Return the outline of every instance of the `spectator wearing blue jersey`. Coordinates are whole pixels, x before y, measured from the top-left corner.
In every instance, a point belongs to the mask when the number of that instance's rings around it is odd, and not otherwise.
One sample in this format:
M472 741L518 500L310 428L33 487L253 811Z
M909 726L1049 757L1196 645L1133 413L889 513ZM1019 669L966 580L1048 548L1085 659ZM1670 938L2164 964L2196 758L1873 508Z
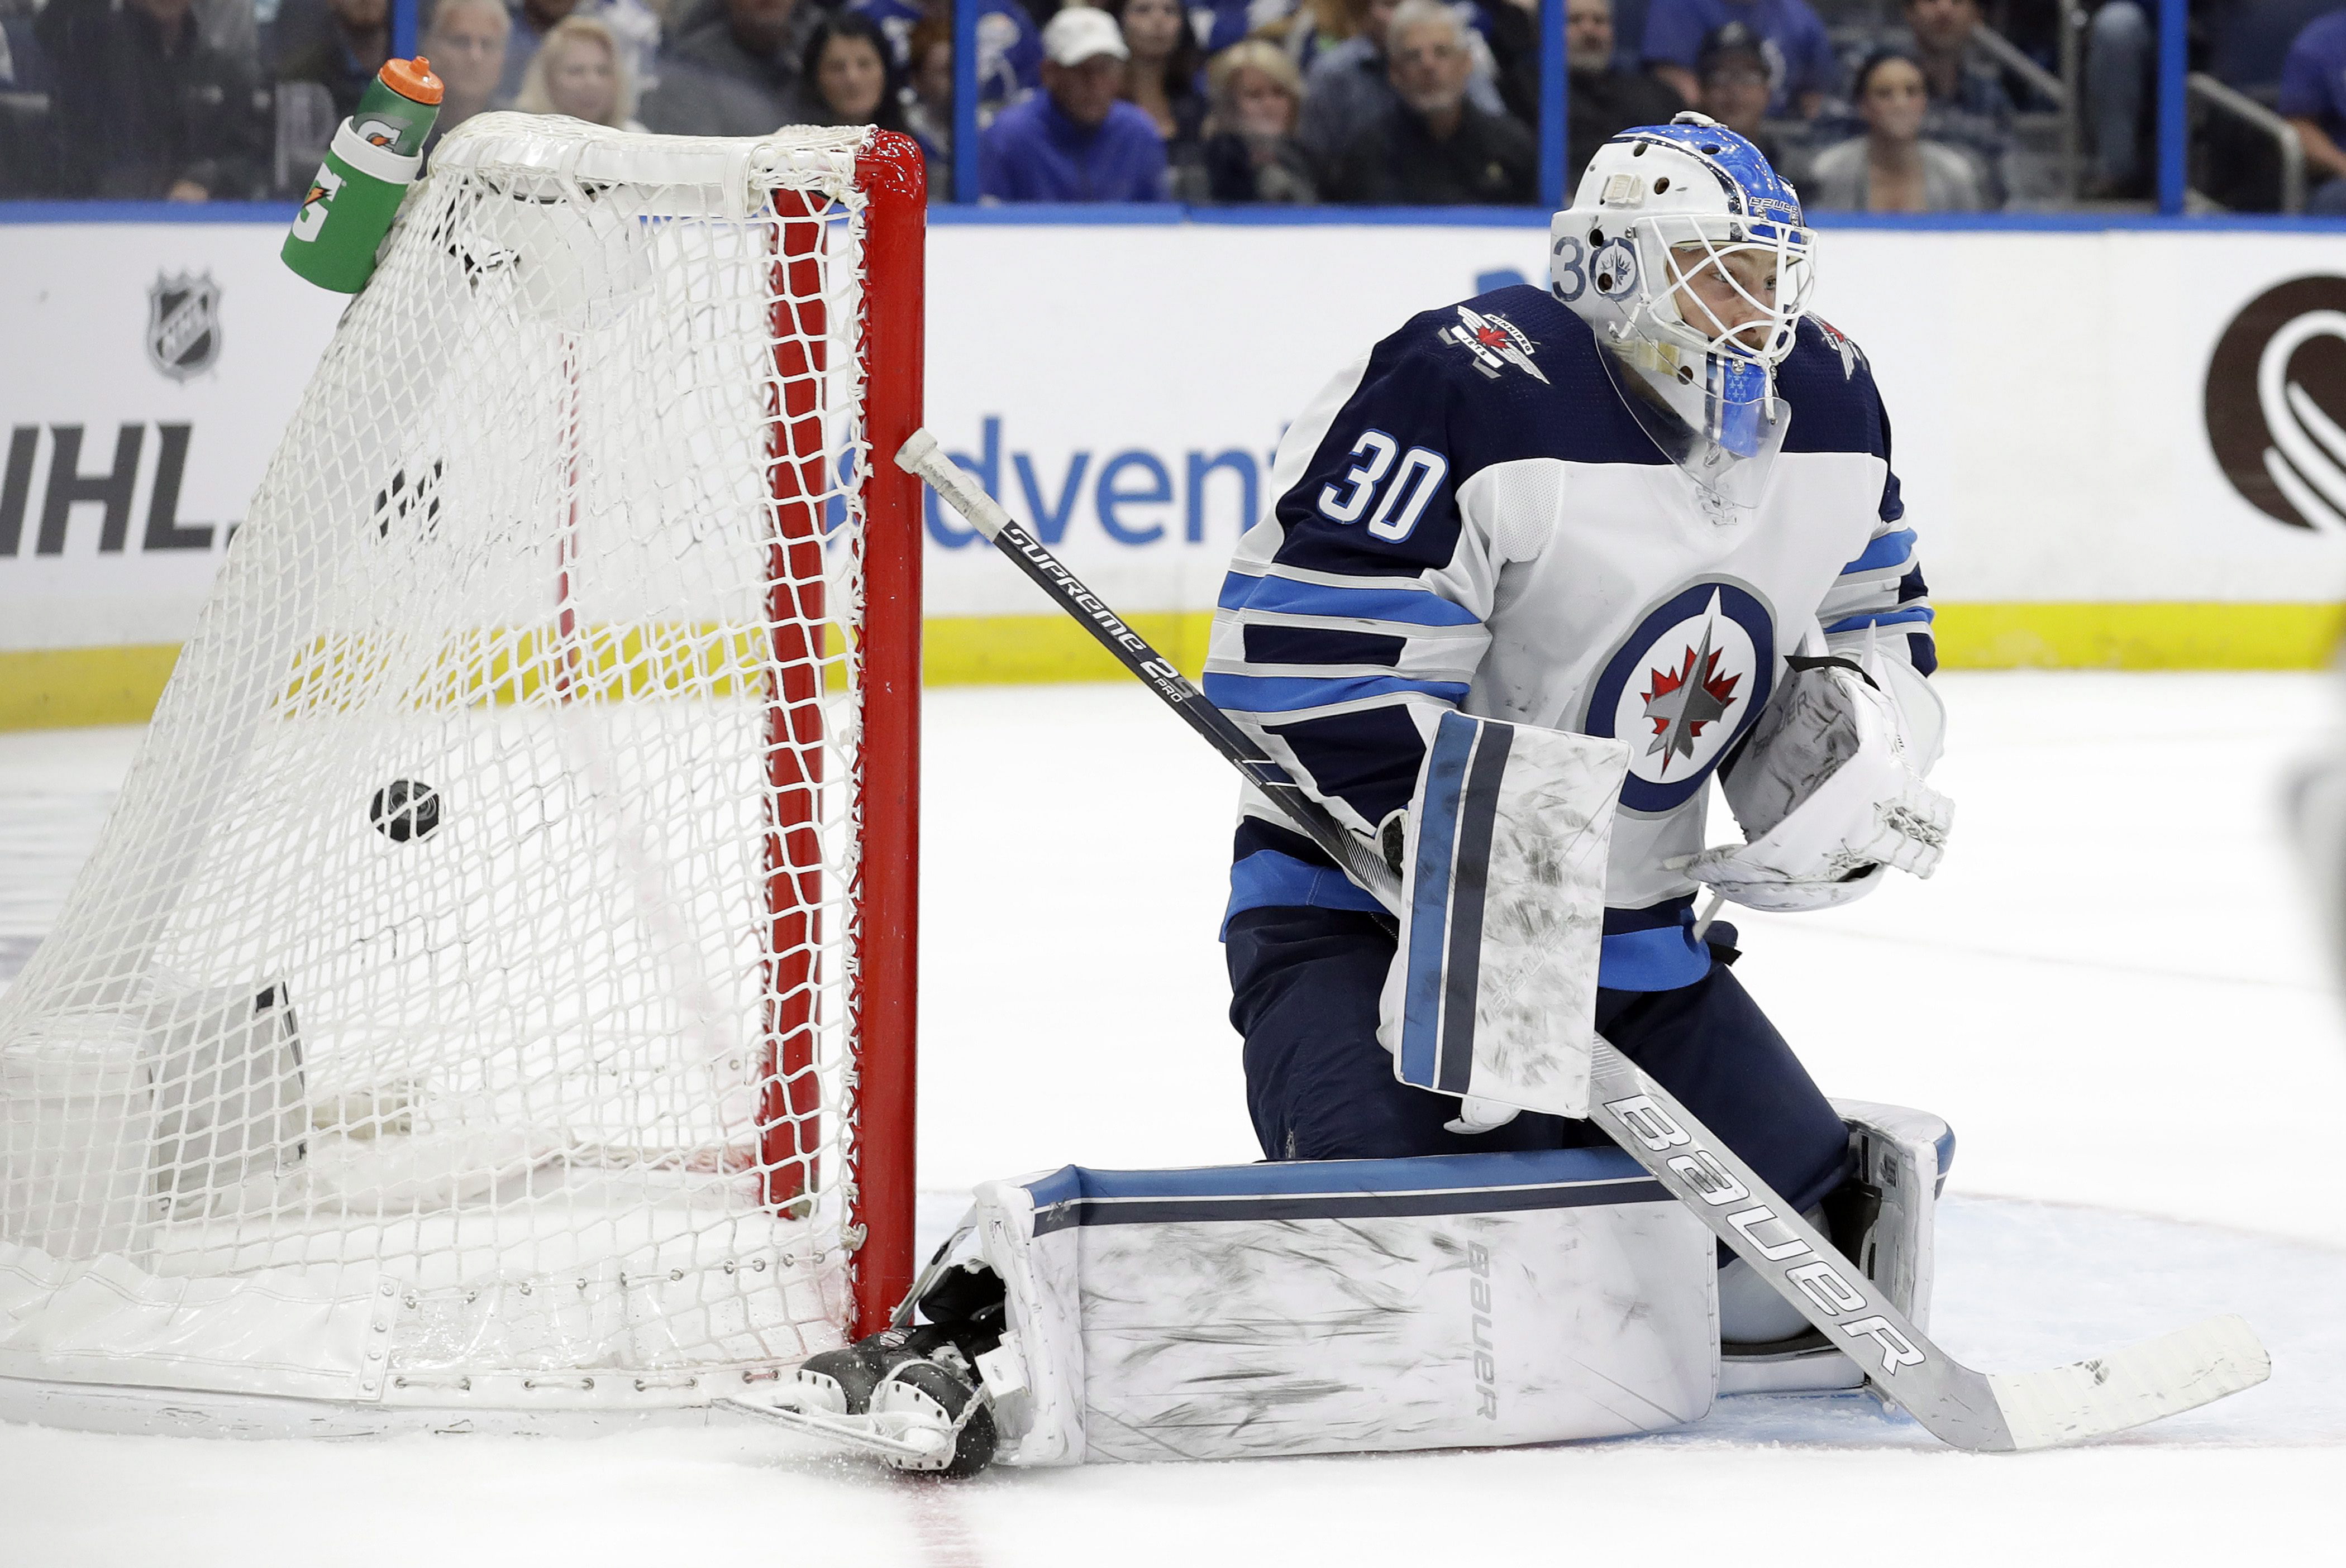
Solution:
M2296 36L2283 62L2278 111L2290 119L2302 145L2311 186L2307 210L2326 215L2346 215L2346 9L2310 21Z
M1158 201L1168 198L1165 141L1146 112L1120 99L1129 53L1113 18L1096 8L1078 5L1061 10L1043 29L1043 91L1005 110L984 134L980 145L981 194L989 202Z
M1813 118L1827 94L1837 87L1841 68L1822 23L1805 0L1652 0L1647 15L1642 55L1648 68L1679 92L1689 107L1701 97L1698 72L1703 40L1731 22L1742 22L1759 36L1770 76L1770 117Z

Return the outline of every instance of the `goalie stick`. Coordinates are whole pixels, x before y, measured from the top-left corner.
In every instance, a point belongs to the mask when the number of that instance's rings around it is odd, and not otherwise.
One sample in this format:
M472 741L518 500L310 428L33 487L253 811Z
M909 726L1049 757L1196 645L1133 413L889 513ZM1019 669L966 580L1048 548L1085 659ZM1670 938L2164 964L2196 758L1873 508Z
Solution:
M1949 1445L1974 1451L2020 1451L2076 1442L2188 1410L2262 1382L2270 1374L2270 1357L2246 1321L2224 1315L2104 1356L2030 1374L1984 1374L1955 1361L1918 1329L1805 1220L1640 1068L1599 1035L1593 1044L1591 1117L1644 1168L1795 1307L1825 1339L1851 1356L1881 1391ZM965 520L1088 629L1094 637L1271 799L1362 888L1399 914L1401 878L1372 848L1346 830L1249 738L948 458L926 429L916 432L895 456L899 466L920 476Z

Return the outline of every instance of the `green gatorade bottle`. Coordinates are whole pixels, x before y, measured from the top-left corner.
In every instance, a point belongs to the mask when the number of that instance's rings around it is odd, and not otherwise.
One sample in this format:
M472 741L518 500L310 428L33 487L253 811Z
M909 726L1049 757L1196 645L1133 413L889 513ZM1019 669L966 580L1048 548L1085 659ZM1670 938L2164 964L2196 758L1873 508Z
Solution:
M323 288L348 294L361 291L372 273L379 248L408 188L421 168L423 149L444 97L444 84L431 73L427 58L388 60L362 97L355 114L341 125L303 201L281 252L295 272Z

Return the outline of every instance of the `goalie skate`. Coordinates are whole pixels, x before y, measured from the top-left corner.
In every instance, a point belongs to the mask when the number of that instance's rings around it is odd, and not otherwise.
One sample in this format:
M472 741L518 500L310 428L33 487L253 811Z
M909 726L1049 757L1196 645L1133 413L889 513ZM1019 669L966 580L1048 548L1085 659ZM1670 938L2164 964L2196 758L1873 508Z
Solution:
M992 1462L998 1437L992 1413L969 1380L953 1367L922 1354L920 1340L937 1330L896 1329L871 1337L854 1346L812 1357L767 1400L732 1399L719 1403L804 1433L876 1453L892 1468L961 1477L975 1474ZM946 1344L943 1353L958 1358L958 1352Z
M821 1394L795 1382L780 1386L770 1400L731 1398L716 1401L721 1406L806 1434L875 1454L896 1469L932 1471L946 1468L956 1448L956 1435L949 1421L933 1421L919 1409L854 1414L824 1410Z

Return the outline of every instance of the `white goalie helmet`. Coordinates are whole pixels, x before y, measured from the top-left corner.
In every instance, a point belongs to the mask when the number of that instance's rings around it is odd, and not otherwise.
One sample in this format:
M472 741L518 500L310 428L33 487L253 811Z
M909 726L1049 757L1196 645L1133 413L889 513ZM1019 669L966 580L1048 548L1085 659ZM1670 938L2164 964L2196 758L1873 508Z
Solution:
M1595 330L1625 399L1664 451L1712 494L1737 508L1753 504L1790 415L1774 395L1773 370L1791 350L1814 283L1812 243L1796 193L1751 142L1699 114L1686 113L1668 125L1631 128L1597 150L1568 206L1551 224L1551 285L1554 295Z

